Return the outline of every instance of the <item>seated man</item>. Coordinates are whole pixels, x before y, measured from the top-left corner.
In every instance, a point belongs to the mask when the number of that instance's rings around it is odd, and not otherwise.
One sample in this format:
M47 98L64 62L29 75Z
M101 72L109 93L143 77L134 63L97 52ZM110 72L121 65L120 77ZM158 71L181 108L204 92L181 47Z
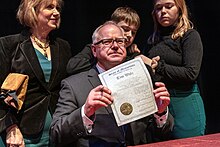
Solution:
M112 14L110 20L113 21L122 28L124 32L124 36L125 36L127 40L125 44L125 46L127 50L127 60L129 60L133 58L138 56L141 57L145 64L150 66L146 67L150 70L151 63L151 59L147 57L140 53L140 51L137 46L134 42L137 32L140 26L140 18L137 12L133 9L130 7L126 6L124 7L120 7L116 8L114 12ZM69 61L67 65L67 73L70 75L74 74L91 69L91 68L95 63L96 65L96 60L93 55L92 53L91 44L87 44L83 49L83 50L76 55L72 57Z
M60 92L60 96L51 126L50 134L51 138L55 145L64 147L65 146L80 146L95 147L99 146L110 147L143 144L156 141L151 139L162 139L168 136L173 125L173 118L166 112L170 99L169 94L164 84L159 82L155 83L156 88L154 91L156 101L162 101L162 104L158 106L158 115L151 115L128 124L123 127L118 127L110 106L114 99L111 94L111 91L106 87L102 86L98 76L98 74L114 67L124 62L126 58L125 38L122 29L118 25L111 21L108 21L95 30L92 37L93 42L92 47L93 56L97 59L97 64L90 70L73 75L67 78L62 81L62 88Z

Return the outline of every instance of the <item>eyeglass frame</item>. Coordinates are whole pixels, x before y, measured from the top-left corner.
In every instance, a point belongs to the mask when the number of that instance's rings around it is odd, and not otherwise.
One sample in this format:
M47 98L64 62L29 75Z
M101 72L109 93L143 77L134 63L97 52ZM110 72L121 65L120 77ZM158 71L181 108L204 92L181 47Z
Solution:
M123 42L124 45L126 43L127 39L128 38L113 38L115 39L111 38L105 38L107 39L102 39L99 41L95 43L92 44L97 45L101 43L105 46L108 46L111 47L115 41L117 44L117 45L121 46L120 43L119 45L117 40L121 39L125 40ZM103 41L107 40L105 41L109 40L110 41L111 39L111 43L108 45L107 45L104 43L103 42Z

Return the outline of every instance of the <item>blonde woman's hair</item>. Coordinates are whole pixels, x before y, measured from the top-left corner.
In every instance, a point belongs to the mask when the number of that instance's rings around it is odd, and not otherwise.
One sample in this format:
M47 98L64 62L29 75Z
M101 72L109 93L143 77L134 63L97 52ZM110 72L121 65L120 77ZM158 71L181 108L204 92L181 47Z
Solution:
M25 26L32 28L37 26L38 19L37 16L40 10L41 9L47 6L52 0L21 0L20 4L18 8L17 14L17 18L22 25ZM63 0L57 0L58 4L59 7L61 8L63 4Z
M188 12L187 7L185 1L186 0L174 0L175 4L177 7L179 11L179 17L178 21L176 25L176 27L171 36L171 38L175 40L176 39L183 36L186 31L193 28L193 23L189 20L188 16ZM150 36L148 40L149 42L154 44L155 43L159 40L159 29L158 31L159 25L160 25L156 19L155 12L155 7L152 12L153 19L154 23L154 31L152 35Z

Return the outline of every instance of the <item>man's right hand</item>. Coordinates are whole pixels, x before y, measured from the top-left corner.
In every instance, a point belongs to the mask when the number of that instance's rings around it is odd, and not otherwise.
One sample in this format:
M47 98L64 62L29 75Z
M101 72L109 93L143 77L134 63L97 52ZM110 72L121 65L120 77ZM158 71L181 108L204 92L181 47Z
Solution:
M111 104L112 104L113 100L113 97L111 96L111 92L108 88L103 86L104 85L100 85L98 86L90 91L90 92L85 103L84 112L87 117L88 117L92 116L95 112L95 111L101 107L106 107Z

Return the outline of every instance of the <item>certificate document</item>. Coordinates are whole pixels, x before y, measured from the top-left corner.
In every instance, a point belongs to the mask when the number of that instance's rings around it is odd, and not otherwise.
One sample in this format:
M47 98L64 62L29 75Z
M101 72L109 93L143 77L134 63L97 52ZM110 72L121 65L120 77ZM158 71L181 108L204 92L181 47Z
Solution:
M107 87L112 91L112 95L114 100L111 106L114 115L118 126L140 119L154 113L158 111L153 92L153 87L151 78L149 73L146 67L141 58L136 58L131 60L117 66L98 75L103 85Z

